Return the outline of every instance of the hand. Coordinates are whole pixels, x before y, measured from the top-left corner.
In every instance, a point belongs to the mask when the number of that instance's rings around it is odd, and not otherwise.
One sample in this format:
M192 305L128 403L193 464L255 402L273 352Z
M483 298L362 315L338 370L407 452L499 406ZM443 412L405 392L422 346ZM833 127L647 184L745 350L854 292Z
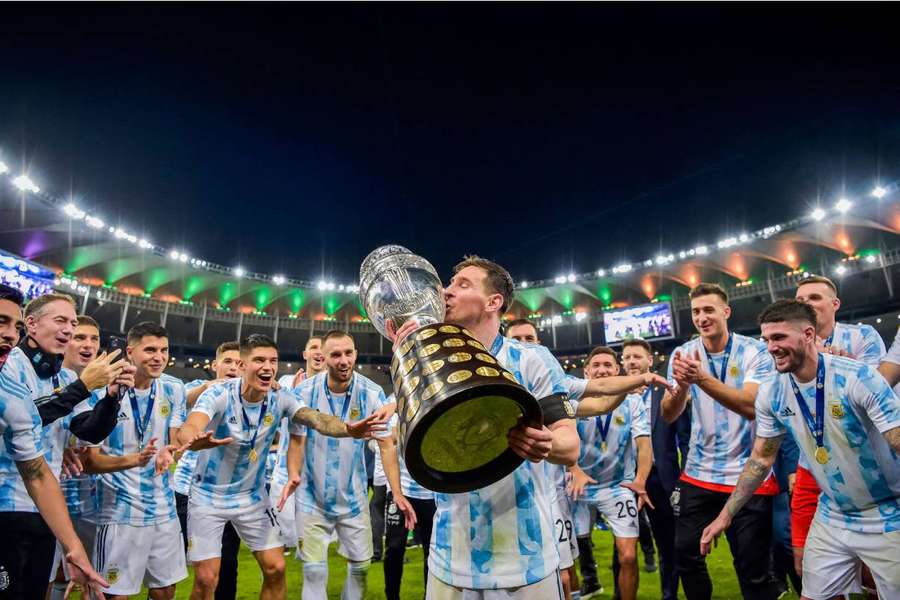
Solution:
M526 425L520 416L519 423L509 431L507 435L509 447L519 456L532 462L540 462L548 457L552 448L553 433L546 427L542 425L538 428Z
M703 369L699 354L696 350L692 357L683 356L677 351L674 357L672 365L675 378L689 384L699 384L706 378L707 374Z
M410 319L405 322L398 330L390 319L385 322L386 332L389 339L393 342L392 351L396 352L399 347L407 336L419 328L420 326L415 319Z
M400 511L403 512L405 519L405 526L407 530L412 530L417 522L417 518L414 509L407 499L403 495L393 496L392 500Z
M220 439L213 438L213 432L203 432L198 434L190 441L176 450L180 453L186 450L200 451L213 448L220 446L229 444L233 442L233 437L228 437Z
M386 422L376 418L376 414L372 414L367 417L358 421L346 423L347 432L350 437L357 439L370 438L374 433L386 431L387 427Z
M156 437L150 439L144 447L136 456L136 467L142 467L146 466L156 453L157 449L155 445L157 438Z
M292 381L292 388L296 388L305 378L305 372L303 368L300 368L295 375Z
M650 500L647 492L645 488L645 482L637 480L622 483L621 486L634 492L637 498L637 507L638 513L646 505L651 509L655 509L655 507Z
M83 590L82 597L88 599L95 598L98 600L104 600L103 588L109 588L109 583L98 574L92 567L83 548L80 543L74 548L67 553L65 558L69 566L71 581L81 585Z
M281 513L287 501L299 485L301 480L300 474L297 474L290 477L287 484L283 487L279 501L277 505L277 510Z
M386 423L391 419L396 412L397 406L396 401L383 405L374 411L373 410L372 416L378 421Z
M81 373L80 378L88 390L91 391L101 388L109 384L116 379L126 364L126 360L114 360L121 354L121 350L117 349L108 354L104 352L88 364Z
M712 523L703 530L700 543L700 549L701 555L705 556L709 554L713 546L717 546L718 537L731 525L731 518L726 508L719 515Z
M804 549L803 547L793 547L794 568L797 575L802 577L802 568Z
M567 490L574 501L584 495L586 486L590 484L595 484L598 482L589 476L581 469L575 466L570 472L571 474L571 481L567 488Z
M791 494L792 496L795 485L796 477L796 473L789 473L788 476L788 489L790 496Z
M65 448L63 455L63 461L61 471L62 478L68 478L80 476L84 471L82 459L88 448Z
M136 372L136 366L129 363L126 363L118 377L108 386L107 391L110 396L118 396L120 389L125 388L134 387L134 376Z
M170 444L168 445L164 445L158 452L156 456L155 467L155 475L158 476L164 473L175 461L174 453L178 451L177 445Z
M658 385L662 386L671 393L674 393L674 387L666 378L651 372L644 373L644 385L647 386Z

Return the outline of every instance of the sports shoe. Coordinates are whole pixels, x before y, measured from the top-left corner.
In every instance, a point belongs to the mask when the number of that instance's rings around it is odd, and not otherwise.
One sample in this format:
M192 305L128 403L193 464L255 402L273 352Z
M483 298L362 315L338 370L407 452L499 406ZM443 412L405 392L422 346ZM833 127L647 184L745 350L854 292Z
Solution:
M583 585L581 589L581 600L588 600L592 598L596 598L603 594L604 590L601 584L598 583L590 586Z
M657 572L658 567L655 554L646 554L644 557L644 570L649 573Z

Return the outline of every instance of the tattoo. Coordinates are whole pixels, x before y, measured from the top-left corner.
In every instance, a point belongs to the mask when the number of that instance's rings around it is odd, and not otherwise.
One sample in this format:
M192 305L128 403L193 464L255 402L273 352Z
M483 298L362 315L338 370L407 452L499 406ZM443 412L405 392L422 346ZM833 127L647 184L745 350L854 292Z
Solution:
M770 467L763 464L751 457L747 461L733 492L726 503L726 507L733 518L740 510L752 497L754 493L765 479L769 472Z
M895 427L883 433L884 438L895 453L900 453L900 427Z
M299 424L307 426L329 437L348 437L348 432L346 424L337 417L332 415L327 415L307 407L304 407L297 411L293 417L293 421Z
M43 478L45 461L43 456L34 459L15 463L23 480L29 481Z
M785 435L775 437L771 438L766 438L762 450L762 455L767 457L776 455L780 447L782 441Z

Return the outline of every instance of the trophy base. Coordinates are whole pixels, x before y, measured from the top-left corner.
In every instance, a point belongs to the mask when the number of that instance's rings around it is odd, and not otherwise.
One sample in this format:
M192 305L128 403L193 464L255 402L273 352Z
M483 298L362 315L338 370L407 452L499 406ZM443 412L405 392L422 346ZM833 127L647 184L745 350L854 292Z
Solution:
M414 479L426 488L443 493L462 493L485 487L503 478L516 469L524 460L508 448L507 433L523 415L528 422L541 423L542 417L539 405L525 389L500 383L472 386L444 398L419 419L408 431L403 450L407 468Z

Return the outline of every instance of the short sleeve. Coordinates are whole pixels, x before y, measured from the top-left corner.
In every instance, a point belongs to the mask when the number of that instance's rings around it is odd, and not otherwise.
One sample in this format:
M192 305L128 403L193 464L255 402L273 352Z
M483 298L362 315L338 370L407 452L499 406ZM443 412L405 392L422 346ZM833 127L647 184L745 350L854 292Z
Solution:
M185 392L188 392L206 383L206 381L201 379L196 379L184 384Z
M172 382L172 396L173 407L171 419L169 425L170 428L180 428L186 420L187 416L186 391L186 387L184 383L179 380Z
M755 411L756 433L757 437L768 438L778 437L788 432L783 424L777 420L773 406L774 395L778 393L778 387L777 380L769 380L761 385L755 401Z
M884 343L881 337L873 327L868 325L862 325L861 330L863 341L859 356L852 357L859 361L864 363L876 370L880 363L885 356L886 352Z
M575 406L581 399L584 395L587 384L587 380L582 378L577 378L567 374L564 381L567 391L569 400Z
M649 417L645 404L641 398L636 396L632 396L629 398L632 420L632 438L651 435Z
M306 406L301 397L292 389L283 387L278 393L278 399L280 407L280 412L288 423L288 431L290 435L303 436L307 435L306 426L296 422L294 417L298 411Z
M879 432L883 433L900 426L900 402L883 377L874 369L866 365L861 365L857 372L857 376L850 391L851 402L858 405L864 410Z
M748 353L750 356L749 362L745 368L744 383L752 383L761 384L773 378L775 373L773 360L765 347L758 347L754 345L748 348Z
M28 389L0 372L0 432L6 452L13 461L20 462L34 459L43 455L43 448L41 443L42 425L40 416Z
M546 347L530 345L522 348L524 367L522 371L525 379L525 386L536 398L541 399L557 394L567 394L568 390L565 381L565 375L557 359L551 354Z
M225 386L214 386L204 391L197 400L191 412L198 412L204 414L212 419L218 414L223 413L228 395L228 388Z

